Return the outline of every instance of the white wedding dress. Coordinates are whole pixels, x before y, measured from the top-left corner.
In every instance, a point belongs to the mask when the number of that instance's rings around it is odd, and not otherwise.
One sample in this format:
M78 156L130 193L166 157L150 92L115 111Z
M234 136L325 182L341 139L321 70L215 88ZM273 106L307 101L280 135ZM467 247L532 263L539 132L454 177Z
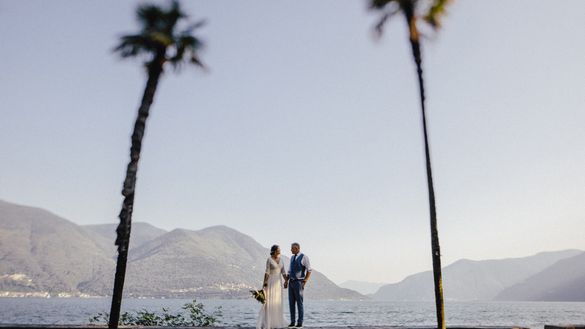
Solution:
M270 257L269 257L266 264L266 272L268 275L268 284L264 291L266 298L266 302L262 306L258 318L256 329L264 329L283 328L286 326L283 312L283 282L282 275L286 273L284 267L284 263L281 257L278 263Z

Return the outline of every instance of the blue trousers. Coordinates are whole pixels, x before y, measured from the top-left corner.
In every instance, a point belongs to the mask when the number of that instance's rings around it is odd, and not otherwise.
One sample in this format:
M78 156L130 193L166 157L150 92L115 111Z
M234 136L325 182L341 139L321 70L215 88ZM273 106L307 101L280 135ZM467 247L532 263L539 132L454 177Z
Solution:
M302 325L304 316L303 300L303 296L302 281L295 281L291 280L288 287L289 305L290 309L291 323L295 324L295 306L299 307L298 308L298 321L296 322L298 325Z

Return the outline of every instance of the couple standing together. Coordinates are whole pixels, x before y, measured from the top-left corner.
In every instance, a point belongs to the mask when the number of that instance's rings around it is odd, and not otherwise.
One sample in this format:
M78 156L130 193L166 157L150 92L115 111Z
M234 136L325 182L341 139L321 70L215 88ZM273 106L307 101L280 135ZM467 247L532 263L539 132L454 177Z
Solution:
M291 246L291 252L293 255L291 259L288 273L286 272L283 261L280 256L281 252L279 246L275 245L271 247L270 256L267 260L263 288L266 298L266 300L260 311L256 327L258 329L265 329L282 328L286 325L283 314L282 293L283 287L288 289L288 293L291 321L288 327L295 328L302 328L304 313L303 300L304 288L311 274L311 267L308 257L300 252L300 245L294 242ZM298 319L295 324L296 311L298 307Z

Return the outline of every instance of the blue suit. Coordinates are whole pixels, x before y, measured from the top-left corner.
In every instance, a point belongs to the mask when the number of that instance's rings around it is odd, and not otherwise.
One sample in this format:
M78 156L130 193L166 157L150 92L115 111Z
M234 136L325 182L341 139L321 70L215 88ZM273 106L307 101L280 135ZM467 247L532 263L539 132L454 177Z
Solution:
M289 284L288 289L291 323L295 324L295 312L298 307L298 318L297 325L301 326L303 323L304 314L303 301L303 292L302 283L306 275L306 268L302 264L303 254L298 254L292 256L289 269Z

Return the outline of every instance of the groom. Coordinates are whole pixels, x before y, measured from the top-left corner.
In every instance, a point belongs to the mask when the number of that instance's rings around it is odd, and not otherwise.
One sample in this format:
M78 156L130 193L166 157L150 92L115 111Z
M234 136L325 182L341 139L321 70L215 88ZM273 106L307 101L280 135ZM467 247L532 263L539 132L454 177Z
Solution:
M287 327L294 328L303 328L303 319L304 315L303 300L304 289L307 282L311 275L311 266L308 257L300 252L300 244L295 242L291 246L291 252L293 255L290 262L288 288L289 302L291 321L290 325ZM298 309L298 320L295 326L295 305Z

